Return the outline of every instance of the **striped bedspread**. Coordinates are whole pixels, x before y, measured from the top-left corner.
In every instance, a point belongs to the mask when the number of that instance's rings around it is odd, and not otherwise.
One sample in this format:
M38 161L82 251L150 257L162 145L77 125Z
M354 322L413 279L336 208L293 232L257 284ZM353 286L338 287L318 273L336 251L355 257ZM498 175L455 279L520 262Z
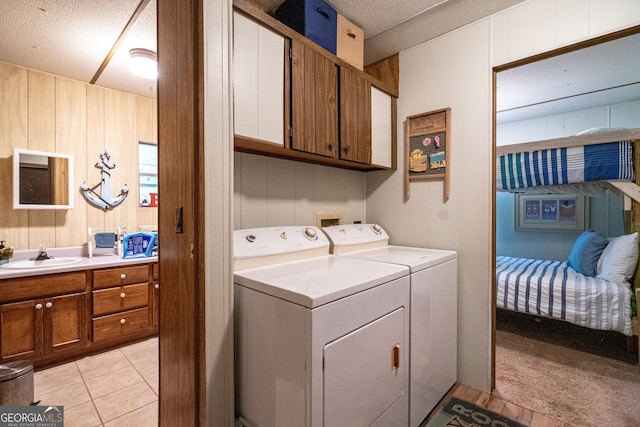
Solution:
M631 141L615 142L574 147L502 154L497 158L496 185L497 190L510 191L531 187L550 185L570 184L606 180L634 180L633 161L632 151L633 145Z
M522 312L564 320L577 325L594 329L618 331L628 336L633 335L631 323L631 308L630 304L631 292L629 287L593 277L584 276L568 266L566 262L517 258L498 256L496 265L497 307Z

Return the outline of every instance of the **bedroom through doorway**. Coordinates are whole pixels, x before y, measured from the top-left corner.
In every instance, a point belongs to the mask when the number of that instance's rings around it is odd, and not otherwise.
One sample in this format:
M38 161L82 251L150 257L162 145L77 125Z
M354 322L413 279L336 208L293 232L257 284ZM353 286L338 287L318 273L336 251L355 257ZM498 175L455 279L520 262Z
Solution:
M638 238L640 207L634 173L635 140L640 141L640 81L637 71L640 59L640 26L494 68L494 144L496 177L494 242L495 272L493 287L494 322L493 363L494 395L517 403L520 399L534 410L573 425L625 425L624 420L638 419L640 412L629 398L640 392L635 291L637 278ZM602 393L608 397L594 405L595 393ZM603 407L610 401L616 401L616 408Z

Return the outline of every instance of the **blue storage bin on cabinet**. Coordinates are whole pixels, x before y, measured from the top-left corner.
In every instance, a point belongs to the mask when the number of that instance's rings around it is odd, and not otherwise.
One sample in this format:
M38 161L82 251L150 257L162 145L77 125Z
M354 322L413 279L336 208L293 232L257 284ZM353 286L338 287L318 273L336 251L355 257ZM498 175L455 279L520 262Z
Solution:
M275 11L275 17L283 23L335 55L336 51L337 27L337 11L322 0L287 0Z

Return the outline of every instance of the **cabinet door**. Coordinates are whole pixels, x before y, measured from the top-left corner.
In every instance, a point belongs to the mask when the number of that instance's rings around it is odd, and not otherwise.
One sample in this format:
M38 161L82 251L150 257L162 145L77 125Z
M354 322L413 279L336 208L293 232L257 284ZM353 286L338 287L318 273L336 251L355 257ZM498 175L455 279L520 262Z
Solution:
M371 83L361 75L343 66L340 70L340 159L367 164L371 163Z
M393 145L392 108L393 101L391 95L371 86L371 163L375 165L391 168L393 166L392 147Z
M43 353L43 300L37 299L22 302L0 305L1 315L1 327L2 331L0 344L2 348L2 362L22 358L30 359Z
M408 347L404 341L405 331L404 308L400 308L326 345L324 351L324 425L336 426L359 425L370 425L386 412L391 411L400 416L394 422L385 425L407 425L407 414L406 397L408 390L407 378L408 373L407 358L404 354Z
M55 352L79 346L85 345L87 340L86 325L86 305L87 293L74 294L45 299L44 304L45 315L44 318L45 341L44 346L46 352Z
M338 70L336 64L318 53L294 41L292 45L292 121L293 125L291 147L297 150L329 157L337 157L338 143L338 106L337 102L338 80Z
M234 93L234 134L240 135L283 146L285 138L285 58L285 38L234 11L234 63L233 67Z

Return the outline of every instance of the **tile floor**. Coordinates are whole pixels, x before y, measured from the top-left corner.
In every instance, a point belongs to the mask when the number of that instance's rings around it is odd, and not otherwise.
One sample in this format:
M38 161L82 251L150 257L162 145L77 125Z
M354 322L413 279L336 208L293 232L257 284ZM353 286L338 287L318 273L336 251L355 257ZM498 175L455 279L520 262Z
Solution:
M158 338L156 337L132 345L76 360L77 361L34 372L34 393L36 401L40 400L40 405L55 405L64 406L65 427L110 427L119 426L158 427Z

